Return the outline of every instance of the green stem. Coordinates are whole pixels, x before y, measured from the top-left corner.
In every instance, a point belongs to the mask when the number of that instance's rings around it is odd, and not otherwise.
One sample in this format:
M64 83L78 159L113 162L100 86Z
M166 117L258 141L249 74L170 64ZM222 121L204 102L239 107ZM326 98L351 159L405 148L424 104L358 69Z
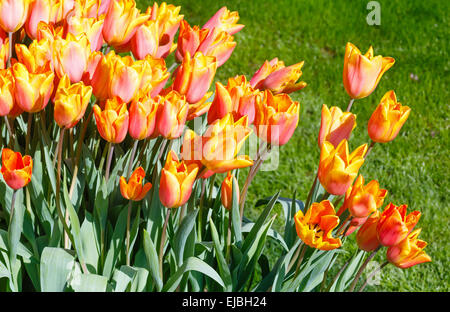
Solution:
M25 148L25 154L27 155L29 151L29 147L31 134L32 118L33 117L32 113L28 113L27 131L26 137Z
M11 147L15 146L14 145L15 137L12 130L11 125L10 125L8 117L5 114L4 118L8 133L9 133L10 138L8 144Z
M129 250L130 246L130 226L132 202L130 199L128 207L127 223L126 242L126 265L129 266L130 264L130 254Z
M136 140L134 142L132 151L130 159L128 166L128 168L127 177L130 178L133 166L134 159L138 144L138 142L140 141Z
M362 265L358 271L349 289L349 292L353 292L354 288L355 288L358 281L363 272L367 265L372 259L376 254L380 248L379 246L378 248L373 251L367 258Z
M13 193L11 201L10 216L9 223L9 227L11 224L13 219L14 211L15 202L16 198L17 190L14 190Z
M345 269L349 264L351 260L354 257L351 257L351 258L347 260L347 261L342 267L338 273L336 275L333 280L330 284L326 290L326 292L329 292L331 288Z
M378 272L386 266L386 265L390 263L387 261L382 264L375 270L369 275L365 282L359 290L358 292L362 292L365 288L367 285L369 280Z
M108 154L105 172L105 178L106 182L108 182L110 173L110 170L112 159L113 154L114 150L114 144L110 142L109 144L108 153Z
M366 159L370 153L374 146L376 142L375 142L371 140L371 142L365 155L364 154L364 159Z
M161 280L163 280L163 264L164 246L166 238L166 232L169 219L170 215L170 211L166 211L166 216L161 236L161 240L159 254L159 264Z
M308 196L305 205L305 211L308 210L309 207L311 203L313 193L317 183L318 179L318 174L317 172L314 181L310 190L308 194Z
M198 237L199 241L202 241L202 235L203 217L203 207L204 199L206 184L206 179L202 179L202 184L199 207L198 220Z
M354 99L350 99L348 106L346 110L346 112L350 112L354 101Z

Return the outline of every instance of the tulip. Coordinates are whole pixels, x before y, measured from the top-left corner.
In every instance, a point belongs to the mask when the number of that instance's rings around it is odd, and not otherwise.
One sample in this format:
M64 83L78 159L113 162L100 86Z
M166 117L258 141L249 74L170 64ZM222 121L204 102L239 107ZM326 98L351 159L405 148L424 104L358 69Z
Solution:
M150 69L152 72L146 75L144 74L142 79L140 88L151 87L151 92L150 94L152 98L160 94L170 76L170 72L167 69L164 59L159 58L155 58L150 55L148 55L144 58L143 62L146 66L146 68Z
M12 68L12 72L15 80L15 90L14 90L16 102L21 109L30 113L34 113L43 110L47 105L53 90L53 86L54 74L51 70L48 63L41 73L30 73L24 65L20 63L15 63Z
M392 246L396 245L406 238L411 231L420 219L421 214L419 211L415 211L407 215L406 214L407 209L407 205L396 206L391 203L386 206L380 217L377 227L377 232L378 238L380 242L383 246Z
M9 39L7 34L0 28L0 70L6 68L7 62L9 58Z
M106 14L110 1L111 0L75 0L74 7L75 14L81 17L86 18L96 18L101 16L102 15Z
M106 101L105 106L103 111L98 105L94 105L93 109L96 122L98 130L102 138L111 143L121 143L125 138L127 133L129 122L129 115L126 103L124 103L117 98L113 98Z
M177 50L175 54L176 60L181 63L185 57L188 52L190 56L193 55L197 52L201 42L204 41L210 31L207 29L200 29L197 25L191 28L187 21L182 20L180 24L180 30L178 38Z
M221 201L223 206L229 211L232 207L232 201L233 189L232 191L234 175L231 174L231 171L229 171L226 178L223 180L221 190ZM237 202L239 202L239 190L237 190Z
M405 269L421 263L431 262L431 257L422 250L428 245L425 241L418 239L421 229L417 229L409 234L406 239L394 246L389 247L386 254L386 257L389 262L400 268Z
M137 99L133 100L130 106L129 113L130 118L129 125L129 133L132 138L136 140L141 140L150 137L153 133L155 128L156 118L156 113L160 104L147 95L143 95L143 96Z
M157 55L159 44L159 28L158 21L150 20L144 24L137 28L136 32L131 41L131 50L134 56L138 59L142 59L149 55L156 57Z
M262 93L257 90L254 90L247 81L244 75L238 76L229 79L226 88L219 82L216 83L216 91L214 99L208 113L208 123L211 123L216 120L222 118L229 113L233 113L233 115L236 120L246 115L248 116L249 124L253 124L255 117L255 103L262 100Z
M344 203L341 208L340 211L348 210L351 215L356 218L362 218L366 217L376 210L381 207L385 198L387 194L387 190L383 189L380 189L378 181L374 180L370 181L367 185L364 185L364 179L362 175L359 175L355 182L352 186L347 189L345 196ZM339 216L342 213L338 213Z
M376 231L377 225L380 217L380 213L377 209L364 223L358 231L356 237L357 244L360 249L369 252L376 250L380 245L377 235L377 229Z
M104 38L107 43L115 47L119 47L128 44L131 39L134 35L138 27L143 24L149 19L149 15L141 15L139 11L136 7L136 4L134 0L117 0L111 2L108 9L104 20L103 35Z
M327 192L334 195L343 195L351 185L353 181L356 177L359 169L364 162L364 156L367 150L367 144L362 145L355 150L349 155L348 143L345 138L336 148L330 143L326 141L323 144L321 149L320 160L318 171L318 179Z
M71 85L68 77L66 74L60 81L54 99L54 118L56 122L60 127L71 128L75 126L84 115L92 93L92 87L86 86L81 82Z
M32 173L33 163L31 156L27 155L22 157L21 153L13 151L7 148L2 148L2 164L1 171L4 180L8 186L15 190L25 187L31 180Z
M368 133L373 142L384 143L392 141L398 134L403 125L406 121L410 113L411 109L407 106L403 106L398 102L394 91L388 91L383 97L368 122Z
M261 101L256 100L256 113L254 123L257 129L257 135L263 140L271 144L278 145L280 146L286 144L292 136L299 122L299 116L300 106L299 102L293 100L286 94L273 95L271 91L266 90L264 93L264 99Z
M127 103L131 101L136 95L139 88L141 84L142 78L142 61L138 62L134 62L130 56L121 57L117 55L113 59L113 61L110 65L110 72L109 77L110 81L109 96L112 97L116 96L120 98L123 102Z
M134 201L139 201L143 199L152 186L152 185L149 181L143 185L143 180L145 177L145 172L142 167L138 167L131 175L127 183L125 177L121 176L120 179L120 189L122 196L126 199Z
M344 86L347 92L352 99L358 99L366 97L371 94L376 87L383 74L394 65L395 61L392 57L383 57L380 55L374 57L372 48L371 46L364 56L362 55L358 48L351 43L347 43L346 48L344 61L343 80Z
M159 197L162 204L168 208L176 208L185 204L188 200L192 191L192 187L198 172L198 167L194 164L187 166L184 162L179 160L175 152L171 150L168 155L164 168L162 168L159 189Z
M337 227L339 223L339 217L336 216L333 204L329 200L325 200L319 203L313 203L305 214L300 210L295 214L294 219L297 233L300 239L308 246L322 250L330 250L338 248L342 245L340 238L331 237L333 229Z
M237 11L231 12L225 7L223 7L217 11L203 27L203 29L208 29L210 30L217 29L221 31L225 31L231 35L232 35L240 31L245 25L237 24L239 19L239 15Z
M211 96L214 92L207 92L203 98L198 102L193 104L189 104L189 108L188 112L187 121L192 120L195 118L200 116L208 112L210 108L212 103L207 101Z
M74 83L81 81L82 76L87 67L88 58L91 52L89 41L84 33L81 34L76 37L69 32L65 40L59 37L55 38L52 49L53 57L53 63L55 71L59 78L61 78L66 74L68 75L71 82Z
M52 10L52 6L55 4L48 0L33 0L29 8L29 16L25 23L25 29L28 36L32 39L37 39L37 30L39 22L49 23L50 21Z
M26 66L27 70L31 73L37 73L43 70L47 65L50 61L50 67L53 68L52 61L52 48L49 40L45 38L39 41L35 39L28 47L23 44L16 44L15 46L17 57L19 62Z
M0 0L0 26L4 31L9 33L13 33L20 29L24 24L27 18L28 14L29 7L31 0Z
M10 69L1 69L0 72L0 116L5 116L9 114L12 109L14 105L14 79Z
M51 0L52 2L52 8L50 16L50 22L54 24L57 24L64 20L67 16L69 12L73 10L75 5L75 0Z
M92 53L91 54L88 59L86 71L83 76L83 81L86 85L90 85L93 89L93 93L98 100L103 101L109 98L109 82L111 75L110 73L115 54L114 51L109 52L105 57L100 51Z
M75 15L71 15L66 18L66 23L67 31L75 36L79 36L81 34L85 34L90 44L91 52L98 51L102 48L103 40L102 32L104 20L104 15L98 18L94 17L80 17Z
M174 139L180 137L183 131L185 125L188 112L188 105L184 96L175 91L170 91L166 96L157 96L156 100L158 103L158 110L156 114L156 125L155 134L151 135L154 137L161 135L168 139Z
M269 62L266 60L259 70L256 72L250 81L251 86L256 89L265 90L271 90L274 94L285 93L291 93L306 87L307 84L303 81L296 83L302 74L301 69L304 63L303 61L293 65L286 67L283 61L279 61L275 58Z
M200 52L195 53L193 59L187 51L182 63L177 70L173 85L173 90L178 91L180 94L185 95L188 103L197 103L202 99L210 87L216 72L217 67L217 63L214 57L204 55Z
M203 144L202 146L203 138L197 135L193 130L187 129L185 132L181 148L181 157L186 165L188 166L192 164L196 164L200 171L203 166L202 162Z
M202 157L201 162L206 168L208 170L214 173L223 173L235 169L247 167L253 165L253 162L248 155L237 156L245 141L250 135L252 130L248 125L248 117L244 116L235 122L232 114L228 114L221 119L216 120L213 124L210 125L203 136L202 149Z
M324 103L322 107L321 124L318 141L319 147L320 148L324 141L329 141L335 148L344 139L348 140L350 136L352 131L356 126L356 115L349 112L345 112L343 113L339 107L334 106L329 109Z

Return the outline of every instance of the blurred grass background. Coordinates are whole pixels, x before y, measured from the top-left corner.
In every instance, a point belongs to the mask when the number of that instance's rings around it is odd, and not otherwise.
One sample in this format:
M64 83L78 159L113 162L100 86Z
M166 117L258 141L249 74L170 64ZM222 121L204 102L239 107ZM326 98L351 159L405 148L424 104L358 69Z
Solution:
M408 204L408 211L419 210L423 215L416 228L422 228L421 238L430 244L425 250L432 257L433 262L402 270L390 265L383 269L380 285L367 287L367 291L449 291L449 236L449 131L449 60L448 56L450 32L449 22L450 2L437 0L427 1L381 1L381 26L371 26L366 23L368 1L352 0L327 1L263 0L174 0L168 3L182 6L181 13L191 25L202 25L222 6L239 13L245 28L235 36L237 47L228 62L218 70L216 79L225 84L228 78L240 74L250 77L266 59L277 57L288 65L305 60L302 79L309 84L306 88L290 95L301 103L300 124L290 142L281 148L278 171L259 172L249 190L246 216L254 219L260 211L253 207L257 199L272 195L280 189L282 196L291 197L295 189L298 197L304 201L317 169L319 153L317 142L322 103L345 110L349 99L343 87L342 78L343 58L346 44L349 40L365 53L371 44L376 55L395 57L396 63L383 77L376 90L369 97L355 102L351 111L357 114L357 126L350 141L351 150L368 141L367 121L384 93L394 89L400 102L412 108L412 113L396 139L388 144L377 144L361 170L366 180L377 179L382 187L388 189L389 193L385 203ZM152 0L137 1L141 10L153 4ZM279 214L276 227L283 228L282 208L275 211ZM356 249L353 235L346 247L351 253ZM374 259L380 263L386 259L383 251ZM243 170L239 179L242 187L247 171Z

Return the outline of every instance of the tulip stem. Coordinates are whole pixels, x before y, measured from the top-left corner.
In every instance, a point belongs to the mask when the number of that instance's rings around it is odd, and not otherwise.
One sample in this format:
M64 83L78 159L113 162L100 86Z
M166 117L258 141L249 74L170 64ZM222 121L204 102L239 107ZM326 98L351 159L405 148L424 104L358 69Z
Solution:
M229 210L228 219L227 239L226 254L226 262L229 263L230 252L231 248L231 225L232 221L231 210Z
M130 158L130 160L128 166L127 178L131 178L130 177L132 171L134 159L136 152L139 140L135 140Z
M9 52L7 64L7 68L11 67L11 62L13 50L13 44L14 46L13 39L13 32L9 32L8 34L9 42Z
M358 291L358 292L362 292L364 290L368 283L371 278L378 272L386 266L386 265L390 263L387 261L382 264L369 275L365 282L362 286Z
M353 292L354 288L355 288L358 281L363 272L367 265L372 259L376 254L380 248L379 246L378 248L373 251L366 259L358 271L350 287L349 292Z
M130 264L130 254L129 250L130 246L130 226L131 214L132 206L132 202L130 199L128 206L127 223L126 242L126 265L129 266Z
M7 115L4 116L6 126L10 137L9 143L10 144L8 145L12 147L14 145L15 137L14 135L10 124Z
M199 241L202 241L202 233L203 215L203 205L205 193L206 183L206 179L202 179L201 191L199 207L198 222L198 237Z
M27 131L26 137L25 148L25 154L28 154L30 141L31 133L32 117L33 117L32 113L28 113Z
M364 158L365 160L373 148L376 142L371 140L371 142L365 155L364 154Z
M354 257L352 257L347 260L347 261L342 267L336 275L333 280L328 287L327 286L326 292L329 292L331 288L335 283L339 277L345 269L349 264L351 260Z
M10 217L9 222L9 226L11 225L13 217L14 211L15 202L17 191L18 190L14 190L12 195L11 202Z
M308 194L308 196L305 205L305 212L307 211L311 203L312 197L314 190L316 187L318 179L318 174L317 172L314 181Z
M166 216L165 221L163 227L161 238L160 248L159 253L159 265L161 280L163 280L163 262L164 246L166 238L166 232L169 219L170 215L170 211L166 211Z
M300 270L301 264L303 260L305 253L307 249L307 245L305 245L302 241L302 245L298 248L301 248L301 252L297 260L297 264L296 269L294 276L294 281L297 276Z
M353 97L352 99L350 99L348 106L346 110L346 112L350 112L354 101Z
M114 150L114 144L110 142L109 144L107 160L106 167L105 178L106 182L108 182L110 173L110 170L112 159L113 154Z

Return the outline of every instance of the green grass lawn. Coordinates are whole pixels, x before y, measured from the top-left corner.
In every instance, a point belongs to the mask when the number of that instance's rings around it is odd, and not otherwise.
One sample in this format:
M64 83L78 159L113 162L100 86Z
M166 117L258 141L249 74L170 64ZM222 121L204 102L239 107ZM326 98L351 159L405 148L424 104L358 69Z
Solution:
M225 84L228 78L243 73L249 78L265 60L277 57L288 65L305 60L302 79L309 85L303 90L291 95L301 103L300 124L291 141L281 148L278 171L260 172L250 187L247 207L253 207L258 198L272 195L282 189L282 196L291 197L295 189L301 199L305 199L317 169L319 154L317 139L322 104L341 107L344 111L349 99L343 87L342 74L345 45L349 41L358 46L364 54L371 44L375 53L396 58L396 63L383 77L375 92L367 98L355 102L352 111L357 114L357 127L354 131L350 143L351 150L368 141L367 122L372 112L385 92L394 89L400 102L411 107L411 115L396 139L388 144L377 144L361 170L366 180L377 179L389 192L386 203L408 204L409 211L418 210L423 214L417 227L422 228L421 238L429 243L426 251L434 261L402 271L389 264L383 271L380 286L367 287L369 291L449 291L449 204L449 121L449 63L448 54L450 31L448 14L450 3L445 1L381 1L381 26L369 26L366 22L368 1L233 0L224 1L208 0L175 0L169 3L183 6L181 12L189 23L202 26L219 8L225 5L231 10L239 12L244 29L235 36L237 46L231 58L217 73L217 80ZM251 218L258 216L258 209L247 208L246 215ZM150 5L154 1L139 1L140 9ZM381 263L385 256L381 251L375 259ZM241 187L247 171L243 171L240 178ZM282 227L282 216L280 216L276 227ZM354 243L345 248L355 250ZM411 74L417 75L418 80L412 79Z

